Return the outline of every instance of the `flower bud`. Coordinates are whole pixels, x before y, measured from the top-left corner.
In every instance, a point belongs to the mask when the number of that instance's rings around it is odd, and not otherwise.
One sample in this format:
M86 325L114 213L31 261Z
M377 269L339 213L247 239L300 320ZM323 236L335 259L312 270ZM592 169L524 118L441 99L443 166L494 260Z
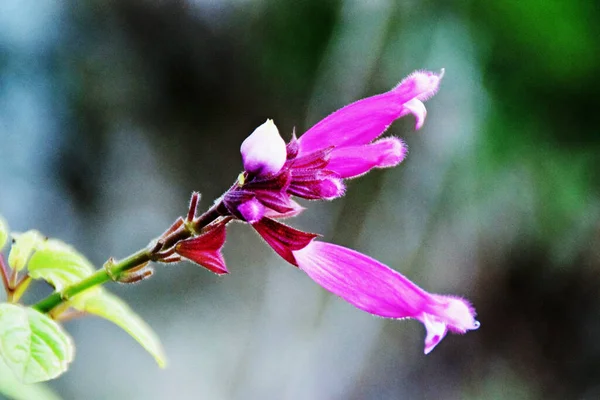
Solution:
M280 171L286 161L287 154L286 145L279 133L277 128L270 118L264 123L253 131L253 133L245 139L241 146L241 153L243 161L244 169L251 174L258 176L267 176L275 174Z
M26 265L34 251L37 250L39 244L43 242L45 238L41 233L35 230L31 230L24 233L13 233L14 242L8 257L8 263L11 268L17 271L22 270Z
M8 238L9 232L8 226L4 219L0 216L0 249L1 251L4 246Z

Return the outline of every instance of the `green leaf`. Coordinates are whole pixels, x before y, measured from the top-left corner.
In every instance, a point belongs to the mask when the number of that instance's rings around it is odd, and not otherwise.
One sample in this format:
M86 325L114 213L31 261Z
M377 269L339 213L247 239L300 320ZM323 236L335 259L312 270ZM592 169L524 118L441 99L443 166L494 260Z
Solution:
M155 359L158 365L163 369L166 365L166 358L161 344L157 336L151 328L120 298L102 289L92 293L83 293L83 295L77 296L72 300L71 305L76 309L100 316L118 325L128 333L146 349Z
M0 395L16 400L29 400L33 399L40 400L61 400L59 396L54 393L50 388L42 384L26 384L18 380L2 360L0 356Z
M53 239L49 239L40 245L29 261L28 267L29 275L34 279L42 279L53 285L58 292L65 287L78 282L94 273L94 266L82 255L73 248L61 241Z
M24 233L14 233L12 234L14 241L8 257L8 263L10 267L18 271L24 268L31 255L36 249L46 238L39 232L35 230L31 230Z
M7 241L9 234L9 229L8 225L4 219L0 216L0 251L4 247Z
M7 365L20 380L25 383L32 383L44 381L55 378L65 372L74 355L74 347L71 339L55 321L35 310L15 304L0 304L0 354Z
M127 332L145 348L156 360L160 367L164 367L166 363L163 349L157 337L150 327L119 298L98 287L89 289L70 300L69 305L79 310L100 316L111 321L119 326ZM74 284L91 275L95 272L91 263L82 255L70 246L59 240L50 239L40 245L29 261L28 267L29 275L35 279L42 279L53 285L57 291L61 291L67 286Z

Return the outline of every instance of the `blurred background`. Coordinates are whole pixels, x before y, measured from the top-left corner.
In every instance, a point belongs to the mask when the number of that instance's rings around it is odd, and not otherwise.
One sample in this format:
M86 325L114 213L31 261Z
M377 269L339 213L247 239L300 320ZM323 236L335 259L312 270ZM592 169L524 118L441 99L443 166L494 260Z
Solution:
M160 335L171 363L162 371L135 341L110 322L90 317L65 324L77 343L77 356L68 373L47 385L63 399L600 399L600 121L600 56L600 6L590 1L509 0L501 1L282 0L80 1L45 2L6 0L0 2L0 211L15 232L33 228L72 243L99 267L109 256L122 257L143 246L185 212L191 191L201 191L204 209L230 185L241 170L239 147L243 139L267 118L273 118L287 140L294 128L299 134L331 112L352 101L388 90L414 69L447 70L440 92L428 102L426 127L416 133L411 116L396 122L387 133L404 138L411 151L405 162L393 170L376 171L350 182L347 196L334 202L305 204L310 208L292 222L295 227L324 234L326 240L359 250L399 270L428 291L455 294L469 298L477 308L482 327L464 336L449 335L428 357L423 355L424 328L418 322L383 320L361 312L317 286L309 278L280 259L247 227L237 223L229 228L225 255L231 274L221 278L188 263L158 267L154 278L132 288L109 283L108 288L123 297ZM33 302L50 291L41 284L28 300Z

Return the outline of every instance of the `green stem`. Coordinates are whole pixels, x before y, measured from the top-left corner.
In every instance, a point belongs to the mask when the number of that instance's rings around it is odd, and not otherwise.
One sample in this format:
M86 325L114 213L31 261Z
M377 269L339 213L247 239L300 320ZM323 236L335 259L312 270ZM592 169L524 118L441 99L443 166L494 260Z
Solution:
M29 286L32 280L32 279L29 275L25 275L19 282L16 286L14 290L9 297L9 302L13 303L17 303L25 292Z
M154 249L152 243L146 248L142 249L119 261L110 260L100 269L90 276L77 283L67 287L60 292L55 292L32 306L35 309L43 313L47 313L77 295L92 287L102 284L110 280L117 280L127 271L151 261L157 261L156 257L158 249ZM194 235L204 227L223 216L223 201L219 201L197 219L190 224L184 224L166 236L162 245L162 249L169 249L177 243Z
M146 249L142 249L120 261L110 263L104 268L97 271L92 275L73 285L66 288L61 292L56 292L35 304L33 308L43 313L47 313L57 306L88 289L95 286L100 285L112 279L111 276L117 278L124 272L151 260L151 255L150 250Z

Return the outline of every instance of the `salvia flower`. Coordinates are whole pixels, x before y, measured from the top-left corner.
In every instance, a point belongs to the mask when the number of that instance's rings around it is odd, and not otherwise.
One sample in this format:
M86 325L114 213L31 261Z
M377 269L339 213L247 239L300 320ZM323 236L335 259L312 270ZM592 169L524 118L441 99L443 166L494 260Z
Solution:
M383 134L393 121L408 114L413 114L416 119L416 130L420 129L423 125L426 115L426 109L422 102L434 95L437 91L443 74L443 69L440 74L424 71L417 71L407 77L391 91L355 102L335 112L319 122L298 139L298 157L332 147L328 168L343 178L350 178L364 173L376 167L382 168L393 167L402 161L406 154L406 147L398 138L389 138L372 142Z
M275 221L266 218L252 225L263 238L282 258L306 272L308 276L325 289L339 296L357 308L378 316L397 319L406 318L415 319L423 323L427 331L425 342L426 355L444 338L448 331L462 334L479 327L479 322L475 320L475 311L468 301L461 298L428 293L410 281L405 276L374 259L358 252L338 245L312 240L319 235L300 231Z
M416 130L422 127L427 114L423 102L435 94L444 72L438 74L425 71L415 71L390 91L355 102L333 113L315 125L299 138L294 135L286 146L273 121L269 120L259 127L243 142L241 149L244 171L233 186L220 200L215 209L221 217L236 219L250 224L279 256L302 270L318 284L360 309L375 315L388 318L409 318L419 320L426 327L425 353L429 353L449 332L462 333L479 328L475 311L468 301L457 297L428 293L399 273L374 259L350 249L324 242L313 240L319 235L300 231L276 220L297 215L305 209L292 199L298 197L310 200L329 200L342 196L345 192L344 179L354 178L376 168L396 167L405 157L408 149L401 140L395 137L379 138L396 119L411 114L416 118ZM190 259L218 273L227 272L220 253L224 240L224 223L220 228L202 233L206 239L200 240L202 236L182 242L176 250L179 255Z
M297 265L318 284L360 309L375 315L390 318L410 318L418 320L423 323L427 331L424 353L429 353L444 337L448 331L461 334L479 328L479 322L474 319L475 311L468 301L455 297L428 293L413 283L400 273L365 255L347 248L324 242L313 241L302 249L293 252Z
M294 135L286 147L273 122L269 120L255 130L242 144L241 151L245 172L241 177L236 188L226 194L224 201L230 212L246 222L257 222L264 214L288 216L301 209L289 196L295 196L311 200L332 199L342 196L345 192L344 179L360 176L374 168L386 168L395 166L403 160L407 153L407 148L400 139L392 137L377 140L396 119L412 113L415 117L417 130L421 128L425 120L426 110L422 102L436 93L443 75L425 71L416 71L388 92L357 101L335 112L319 122L298 139Z

